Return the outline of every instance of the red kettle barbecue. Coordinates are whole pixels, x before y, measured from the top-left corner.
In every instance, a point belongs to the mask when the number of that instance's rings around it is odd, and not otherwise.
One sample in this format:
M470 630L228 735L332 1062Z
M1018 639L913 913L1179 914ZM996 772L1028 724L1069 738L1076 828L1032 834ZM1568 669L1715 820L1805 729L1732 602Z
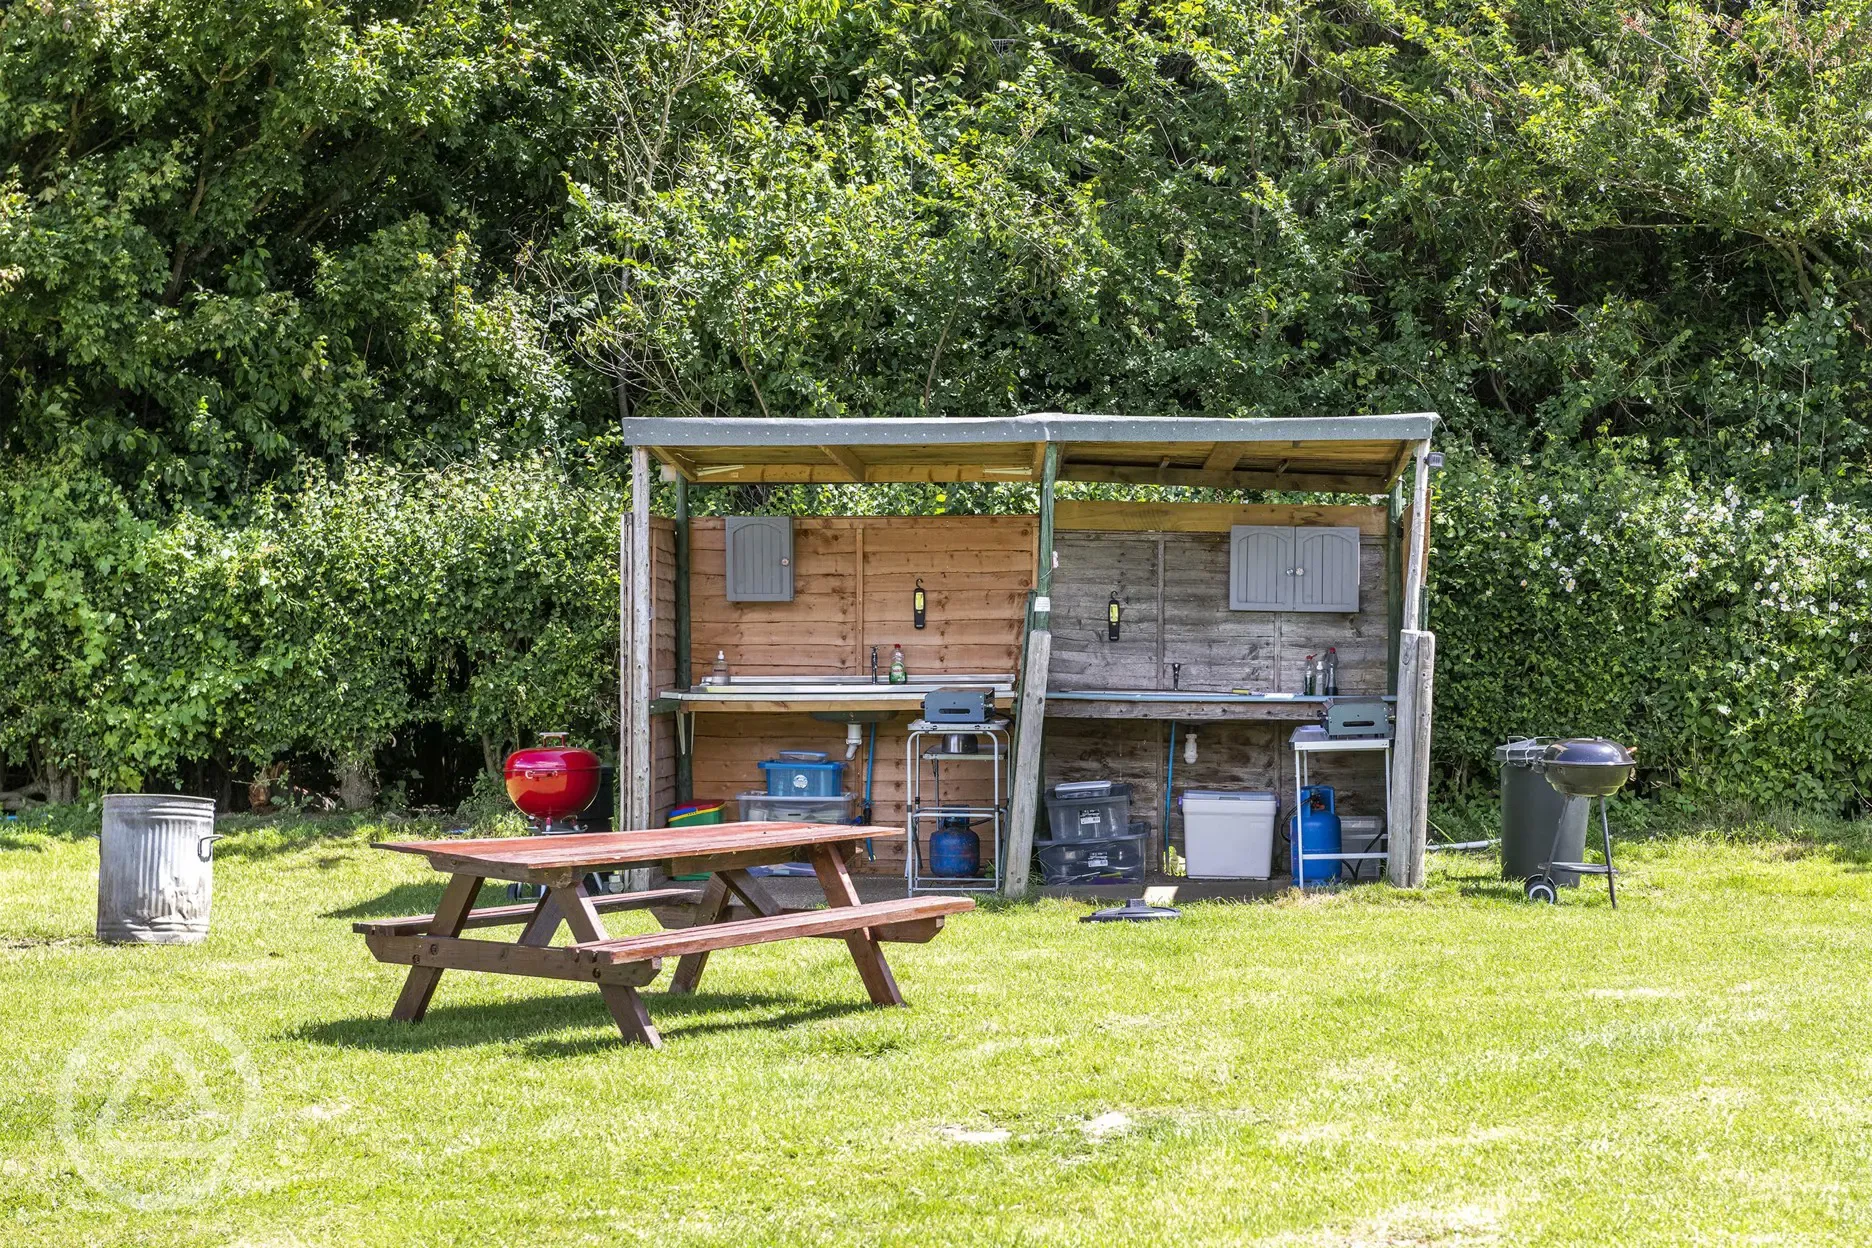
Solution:
M566 732L542 732L540 745L521 749L508 756L504 768L505 787L512 802L542 832L572 831L572 819L591 805L599 789L601 764L597 755L587 749L566 746Z

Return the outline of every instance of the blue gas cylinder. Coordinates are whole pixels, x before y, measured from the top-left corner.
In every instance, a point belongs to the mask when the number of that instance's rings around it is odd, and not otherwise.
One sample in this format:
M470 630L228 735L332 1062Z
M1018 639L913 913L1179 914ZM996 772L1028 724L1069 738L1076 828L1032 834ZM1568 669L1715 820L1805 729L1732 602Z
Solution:
M929 860L929 873L935 877L968 878L978 875L980 864L980 838L970 827L967 817L946 817L939 820L938 828L930 837Z
M1316 883L1330 880L1338 874L1341 864L1335 860L1306 861L1302 874L1299 854L1338 854L1341 850L1341 821L1335 810L1335 792L1330 786L1308 786L1300 790L1299 810L1295 818L1298 828L1290 828L1292 846L1290 865L1296 883Z

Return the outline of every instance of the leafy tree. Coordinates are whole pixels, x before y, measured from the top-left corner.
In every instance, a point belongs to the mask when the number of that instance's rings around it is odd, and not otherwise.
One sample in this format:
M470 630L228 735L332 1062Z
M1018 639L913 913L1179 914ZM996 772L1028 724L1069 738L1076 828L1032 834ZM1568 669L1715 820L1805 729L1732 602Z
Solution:
M39 453L70 447L152 502L226 499L305 464L366 452L419 462L481 445L536 445L562 434L573 383L499 266L556 199L563 133L577 126L578 60L562 43L580 15L577 3L524 7L464 0L428 4L324 3L33 0L0 13L0 341L7 364L0 388L0 451Z

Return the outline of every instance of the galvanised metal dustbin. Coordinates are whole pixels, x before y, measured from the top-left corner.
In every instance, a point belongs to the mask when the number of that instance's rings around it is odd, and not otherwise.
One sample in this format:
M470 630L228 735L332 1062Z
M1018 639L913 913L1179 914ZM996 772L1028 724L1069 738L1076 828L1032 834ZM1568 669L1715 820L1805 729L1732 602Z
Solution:
M190 944L203 940L208 932L212 894L212 846L221 837L214 832L215 803L213 799L163 794L109 794L103 798L96 933L99 940L118 943Z
M1571 803L1551 786L1537 765L1551 739L1523 737L1496 747L1493 758L1500 766L1501 788L1501 858L1503 879L1521 881L1541 872L1543 864L1551 860L1577 862L1582 860L1587 820L1587 802ZM1552 872L1558 885L1577 888L1581 878L1574 872ZM1561 833L1556 847L1555 836L1558 826Z

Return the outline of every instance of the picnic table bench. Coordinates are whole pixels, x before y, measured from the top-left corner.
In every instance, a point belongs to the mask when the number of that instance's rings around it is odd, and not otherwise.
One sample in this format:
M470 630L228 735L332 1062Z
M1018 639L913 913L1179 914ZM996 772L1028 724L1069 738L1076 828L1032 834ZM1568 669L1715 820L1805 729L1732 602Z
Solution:
M879 944L929 942L950 915L974 908L968 897L915 897L861 903L847 867L864 840L903 838L904 828L792 823L729 823L695 827L479 840L465 839L377 843L375 848L421 855L450 878L435 914L355 922L377 960L411 968L391 1017L412 1023L422 1019L444 970L455 968L594 983L626 1041L660 1047L661 1039L637 990L655 980L666 957L679 960L668 991L679 994L695 992L711 952L797 938L844 939L873 1004L905 1004ZM827 899L826 908L783 909L748 868L796 860L805 854ZM583 881L592 872L658 867L669 876L708 874L700 888L675 885L624 894L592 894ZM536 902L475 909L474 900L488 879L540 885L544 892ZM646 909L665 927L662 931L613 939L604 928L601 914ZM461 937L466 929L520 924L523 930L513 943ZM574 944L552 944L562 922L570 929Z

